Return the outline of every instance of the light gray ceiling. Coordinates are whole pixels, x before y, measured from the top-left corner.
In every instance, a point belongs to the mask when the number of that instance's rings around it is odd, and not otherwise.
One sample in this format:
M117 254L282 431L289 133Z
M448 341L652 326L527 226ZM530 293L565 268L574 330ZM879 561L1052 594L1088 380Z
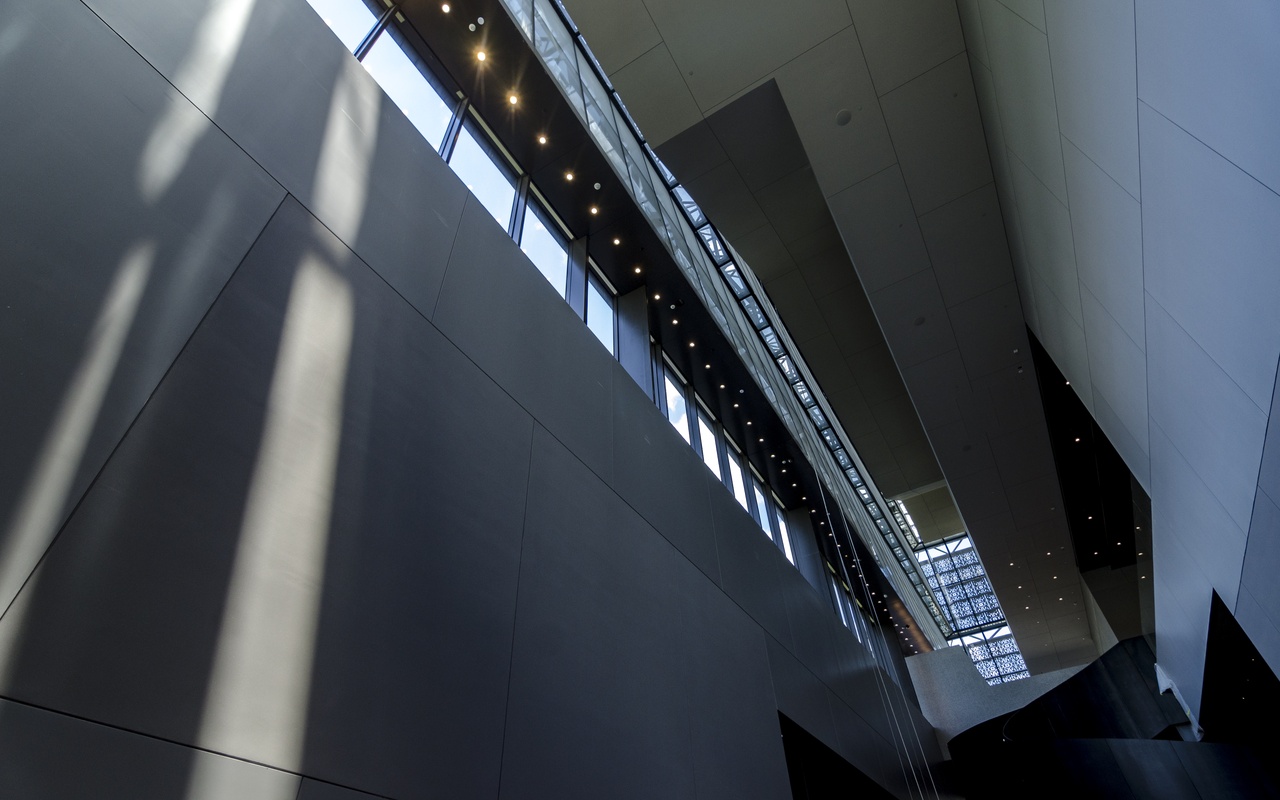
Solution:
M762 279L879 485L890 495L927 487L941 470L982 556L1031 669L1038 672L1080 663L1095 655L1059 494L977 95L955 0L798 0L785 4L755 0L568 0L567 6L650 141L666 147L677 173ZM795 130L733 102L772 80ZM843 246L842 259L827 222L831 221ZM793 156L797 136L807 166ZM837 125L836 113L848 110L849 123ZM1062 248L1052 237L1043 246Z

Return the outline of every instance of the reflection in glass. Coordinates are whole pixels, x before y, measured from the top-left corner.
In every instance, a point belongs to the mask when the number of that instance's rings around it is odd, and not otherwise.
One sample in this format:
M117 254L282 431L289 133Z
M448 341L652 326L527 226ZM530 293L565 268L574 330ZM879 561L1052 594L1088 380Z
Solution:
M516 193L515 188L507 170L501 168L473 136L467 126L461 131L449 163L456 173L505 230L508 226Z
M588 280L587 293L586 324L611 354L615 354L615 311L612 297L608 293L601 285L593 278Z
M564 297L567 290L567 250L562 240L550 227L538 205L531 200L527 205L521 236L521 249L558 292Z
M390 31L386 31L379 38L362 63L365 68L431 145L438 150L446 130L453 116L453 103L446 100L426 78L416 64L395 39Z
M775 517L779 538L785 555L789 562L795 565L795 558L792 549L792 545L790 541L789 531L784 518L785 512L780 504L775 503L774 507Z
M307 0L349 51L353 51L373 28L378 21L362 0Z
M686 401L682 385L674 379L669 372L664 375L667 413L668 419L676 430L687 443L691 443Z
M708 416L700 412L698 416L699 428L699 435L703 460L706 465L718 479L722 479L722 475L719 461L718 442L712 423Z
M766 500L766 496L759 480L752 475L752 488L756 510L755 519L763 531L772 538L772 533L770 527L768 506Z
M744 475L735 446L730 446L727 451L730 483L729 487L737 500L744 509L749 509L749 502L744 480Z

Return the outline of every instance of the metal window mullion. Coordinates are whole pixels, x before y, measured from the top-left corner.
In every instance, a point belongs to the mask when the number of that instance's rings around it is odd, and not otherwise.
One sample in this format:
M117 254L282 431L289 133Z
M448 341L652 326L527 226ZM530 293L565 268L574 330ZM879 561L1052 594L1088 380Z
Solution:
M363 61L392 20L399 9L399 3L393 3L386 8L375 24L373 28L356 47L353 53L355 58L359 61Z
M509 235L517 245L521 244L523 228L531 182L529 174L524 174L518 179L509 221L508 230Z
M466 115L470 106L469 98L462 96L455 107L453 115L443 137L439 152L445 162L450 162L459 135L463 127Z

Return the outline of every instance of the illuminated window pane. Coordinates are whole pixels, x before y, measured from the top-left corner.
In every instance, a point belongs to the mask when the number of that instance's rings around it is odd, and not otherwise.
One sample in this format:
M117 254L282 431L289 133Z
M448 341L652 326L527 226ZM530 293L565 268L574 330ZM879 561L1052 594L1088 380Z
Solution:
M376 24L377 19L362 0L307 0L349 51L353 51Z
M514 183L508 171L500 166L480 144L468 128L464 127L459 136L449 164L471 191L504 229L508 226L516 193Z
M756 511L755 516L757 522L763 531L772 538L772 533L769 518L769 509L767 504L765 492L758 479L753 476L751 482Z
M521 249L550 283L564 298L567 288L567 267L568 259L567 250L563 241L544 216L540 207L531 200L526 209L521 237ZM612 336L609 346L612 353Z
M665 396L667 411L667 416L672 425L687 443L691 443L687 406L682 385L673 379L672 374L668 373L664 376L665 388Z
M453 102L442 96L419 69L416 62L396 40L389 30L380 36L375 45L362 62L363 66L432 146L438 149L448 126L453 117Z
M588 283L586 317L586 322L589 328L612 355L615 351L615 313L613 299L605 288L599 285L593 277Z
M735 448L728 447L729 487L737 500L744 509L749 509L749 503L741 464Z
M705 414L699 413L699 434L703 460L706 465L719 480L721 477L721 470L719 461L718 442L711 420Z
M774 507L775 513L775 517L780 541L786 558L794 565L795 559L793 552L788 529L785 520L785 513L781 505L775 503Z

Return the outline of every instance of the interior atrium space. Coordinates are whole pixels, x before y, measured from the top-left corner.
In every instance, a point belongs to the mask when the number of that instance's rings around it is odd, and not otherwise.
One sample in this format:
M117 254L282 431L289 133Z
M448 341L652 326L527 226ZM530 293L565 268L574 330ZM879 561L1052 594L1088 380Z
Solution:
M0 637L0 796L35 800L288 800L772 798L1280 797L1272 720L1280 711L1280 393L1280 49L1280 9L1259 0L697 0L10 0L0 5Z

